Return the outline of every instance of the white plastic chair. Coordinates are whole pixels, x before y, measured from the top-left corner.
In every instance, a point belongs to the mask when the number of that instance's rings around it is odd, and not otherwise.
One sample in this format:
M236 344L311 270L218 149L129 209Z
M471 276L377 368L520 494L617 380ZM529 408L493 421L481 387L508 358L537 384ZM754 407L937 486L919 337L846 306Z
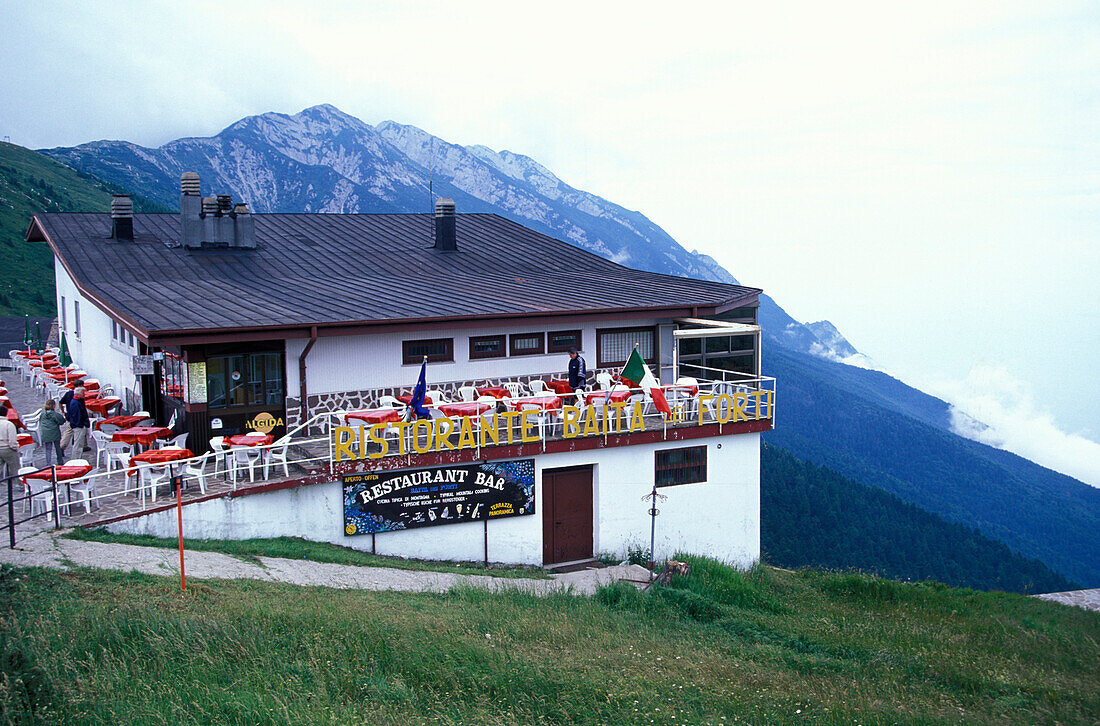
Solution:
M112 464L117 462L124 473L130 459L133 454L133 450L130 444L123 442L108 442L105 447L106 457L106 469L109 477L113 469Z
M383 395L378 400L378 408L382 408L401 409L405 407L405 405L392 395Z
M527 390L522 383L516 382L505 382L502 387L506 389L509 393L510 397L516 398L525 396L529 394Z
M426 396L431 399L433 405L437 405L441 403L450 403L449 399L445 396L441 390L437 389L426 390Z
M157 487L161 484L167 482L169 476L168 467L165 463L164 465L139 465L138 469L140 482L139 487L141 502L144 507L146 496L146 490L148 487L152 502L156 502Z
M156 443L157 448L186 448L185 443L188 437L188 432L184 432L169 440L158 440Z
M600 389L607 390L612 386L613 379L610 373L605 371L596 374L595 378Z
M268 478L268 474L269 466L273 464L281 464L284 469L284 475L289 479L288 456L288 450L291 440L289 436L284 436L276 441L267 451L267 455L264 459L264 479Z
M475 387L471 386L461 386L458 390L459 397L464 402L474 402L477 397L477 392Z
M543 393L547 391L547 385L542 379L536 379L531 381L528 385L532 393L536 395Z
M209 452L201 456L187 462L184 468L184 476L194 478L198 481L201 493L205 494L206 490L206 482L205 469L211 458L216 458L216 452Z
M22 477L38 470L38 468L33 466L25 466L18 469L17 476ZM29 483L20 478L24 491L24 496L30 496L32 491L31 487ZM23 501L23 512L26 512L28 507L28 501L25 497Z
M86 512L90 514L91 510L91 505L90 500L95 493L96 479L86 478L83 477L68 484L68 489L71 493L78 494L83 502ZM72 502L71 500L65 504L65 513L69 514L69 506Z
M255 472L254 467L258 465L261 457L262 451L257 448L246 446L233 446L228 450L232 459L231 477L235 487L237 480L237 474L238 470L244 467L248 468L250 484L255 481Z
M225 444L225 436L214 436L209 441L210 446L214 455L214 470L213 474L217 476L219 461L224 470L228 470L229 466L227 460L227 450Z
M94 428L89 432L91 437L96 442L96 466L99 467L101 458L106 459L107 445L111 443L111 436L101 430L94 430Z

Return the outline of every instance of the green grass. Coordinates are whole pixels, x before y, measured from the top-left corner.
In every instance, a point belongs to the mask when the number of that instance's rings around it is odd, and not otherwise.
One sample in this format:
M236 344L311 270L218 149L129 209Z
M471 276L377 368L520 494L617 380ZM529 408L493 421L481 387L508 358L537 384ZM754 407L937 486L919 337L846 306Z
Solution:
M294 537L282 537L266 539L227 540L184 539L185 549L220 552L258 563L258 557L272 557L361 566L386 567L405 570L430 571L518 578L551 579L541 567L492 563L488 567L482 562L440 561L411 559L376 555L328 543L316 542ZM172 549L178 549L178 539L160 538L150 535L114 534L102 528L90 529L76 528L63 535L72 539Z
M201 581L180 594L175 579L101 571L0 570L1 705L6 723L43 715L60 723L307 724L641 724L822 723L826 724L1095 723L1100 715L1100 615L1020 596L876 580L860 576L755 569L744 574L692 557L692 577L643 594L622 584L588 598L465 589L442 594L346 591L250 581Z

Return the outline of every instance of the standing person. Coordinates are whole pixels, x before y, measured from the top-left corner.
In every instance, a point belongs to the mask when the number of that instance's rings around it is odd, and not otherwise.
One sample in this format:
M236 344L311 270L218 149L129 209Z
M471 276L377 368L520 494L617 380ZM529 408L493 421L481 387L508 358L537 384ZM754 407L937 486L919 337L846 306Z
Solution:
M568 366L568 381L576 396L578 404L581 402L581 396L587 385L587 372L584 359L578 353L576 347L570 347L568 352L570 359Z
M66 418L55 409L55 402L51 399L45 402L42 413L39 419L39 437L41 445L45 448L45 459L47 467L53 463L53 455L56 451L57 465L64 463L64 457L61 442L61 426L66 424Z
M67 420L61 425L61 438L59 444L62 452L68 447L72 440L73 434L71 427ZM60 414L67 419L68 404L72 400L74 393L74 389L68 389L59 401Z
M13 476L18 474L20 461L18 440L16 427L7 417L7 407L0 404L0 462L7 467L7 476Z
M85 388L77 386L74 390L74 394L67 407L66 418L72 430L73 454L77 457L85 451L90 451L87 441L90 422L84 401Z

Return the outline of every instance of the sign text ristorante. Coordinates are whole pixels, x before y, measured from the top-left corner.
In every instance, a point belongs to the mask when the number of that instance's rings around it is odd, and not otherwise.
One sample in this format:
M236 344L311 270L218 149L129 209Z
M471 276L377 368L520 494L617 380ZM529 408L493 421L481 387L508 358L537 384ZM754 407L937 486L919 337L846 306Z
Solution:
M333 460L338 461L356 459L376 459L395 454L417 454L471 449L488 446L540 442L539 410L501 412L472 417L450 417L381 423L371 425L333 427ZM564 406L561 412L562 435L564 439L645 431L646 425L641 406L631 402L613 402L606 405ZM771 419L772 391L762 390L717 395L699 395L696 418L698 425ZM671 421L678 423L684 420L682 409L674 409Z

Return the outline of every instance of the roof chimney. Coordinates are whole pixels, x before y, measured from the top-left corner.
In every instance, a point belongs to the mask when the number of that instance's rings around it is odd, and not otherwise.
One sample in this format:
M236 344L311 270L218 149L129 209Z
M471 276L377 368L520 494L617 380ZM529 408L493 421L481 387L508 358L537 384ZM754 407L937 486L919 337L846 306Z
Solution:
M231 194L219 194L205 197L201 197L199 176L193 172L187 172L181 175L181 246L188 249L215 248L239 248L250 249L255 247L254 221L246 203L233 204Z
M112 238L122 241L134 241L133 218L133 206L129 195L114 195L111 202Z
M181 245L185 248L192 248L201 247L202 241L201 204L199 175L194 172L186 172L181 175L180 181L181 187L180 207L181 213Z
M434 247L443 250L457 250L456 237L456 227L455 204L452 198L440 198L436 200L434 221L435 241Z

